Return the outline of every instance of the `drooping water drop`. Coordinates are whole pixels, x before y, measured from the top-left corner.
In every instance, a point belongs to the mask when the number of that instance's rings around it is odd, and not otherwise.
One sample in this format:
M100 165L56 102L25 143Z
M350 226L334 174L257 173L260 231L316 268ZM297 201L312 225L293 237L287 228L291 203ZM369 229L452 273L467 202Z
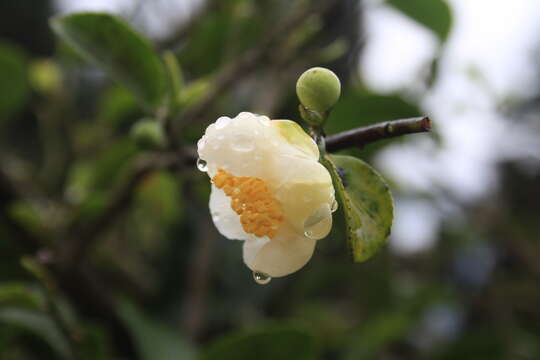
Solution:
M271 280L272 279L269 275L259 271L253 271L253 277L256 283L261 284L259 285L264 285L268 284Z
M318 240L324 238L329 232L331 228L332 224L332 219L330 206L327 204L323 204L318 208L313 211L304 222L304 235L309 238L314 240Z
M207 162L204 160L200 158L198 158L197 161L197 166L198 170L203 171L201 172L206 172L208 169Z
M255 146L254 140L250 137L246 135L240 134L238 134L234 139L232 146L233 149L240 152L248 152L253 150Z
M339 206L337 201L338 200L334 199L331 206L331 212L333 213L338 210L338 206Z

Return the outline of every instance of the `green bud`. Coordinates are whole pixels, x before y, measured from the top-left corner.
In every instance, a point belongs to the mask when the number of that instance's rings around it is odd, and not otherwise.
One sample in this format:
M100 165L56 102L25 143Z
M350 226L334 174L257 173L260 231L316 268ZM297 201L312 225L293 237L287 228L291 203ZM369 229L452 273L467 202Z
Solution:
M142 119L135 123L131 129L130 136L136 143L140 148L145 149L155 149L162 148L165 144L165 138L164 133L162 127L160 123L153 119Z
M341 88L340 80L332 71L321 67L314 67L304 72L299 78L296 85L296 89L297 95L302 105L309 110L313 110L322 114L331 109L339 99Z

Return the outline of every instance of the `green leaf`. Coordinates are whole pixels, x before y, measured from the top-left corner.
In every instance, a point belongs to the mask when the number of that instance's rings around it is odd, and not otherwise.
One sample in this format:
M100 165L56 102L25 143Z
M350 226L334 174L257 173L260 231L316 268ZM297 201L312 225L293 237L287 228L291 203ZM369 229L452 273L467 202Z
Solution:
M51 27L57 35L77 51L80 55L102 67L134 93L147 108L154 109L162 103L166 87L165 73L160 59L147 40L137 33L117 17L103 13L79 13L60 17L56 17L51 20Z
M393 202L391 194L387 185L381 176L368 164L354 157L337 155L326 155L323 159L323 163L329 170L331 175L346 218L348 243L355 262L366 261L385 245L390 232L393 218Z
M135 342L142 360L165 360L176 359L189 360L195 358L195 352L180 334L174 330L154 320L149 318L130 303L125 301L120 304L120 314L129 327L135 340Z
M44 307L44 300L42 295L38 291L27 284L18 282L12 282L8 283L4 283L0 285L0 306L16 305L19 307L34 309L39 309Z
M386 0L389 4L399 10L406 15L419 23L427 27L436 33L440 40L444 42L449 34L452 22L452 16L451 11L446 1L442 0Z
M56 325L49 316L38 311L24 309L13 307L0 309L0 323L6 324L20 328L29 331L33 333L46 342L63 358L68 358L69 352L69 345Z
M317 349L314 337L310 334L302 330L296 328L280 326L280 327L269 328L248 334L239 334L226 336L210 346L204 353L200 360L250 360L254 359L261 360L312 360L317 358Z
M28 90L26 61L22 52L16 48L6 43L0 42L0 122L14 114L24 106L29 94Z

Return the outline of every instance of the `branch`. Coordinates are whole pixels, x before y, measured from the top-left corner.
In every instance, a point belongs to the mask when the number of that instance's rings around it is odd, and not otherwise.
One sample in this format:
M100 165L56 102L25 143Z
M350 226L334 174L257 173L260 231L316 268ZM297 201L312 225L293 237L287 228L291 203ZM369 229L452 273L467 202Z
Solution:
M432 127L430 118L426 116L422 117L394 120L375 124L350 130L326 137L326 147L328 152L334 152L348 148L355 147L361 147L374 142L399 136L404 135L431 131Z

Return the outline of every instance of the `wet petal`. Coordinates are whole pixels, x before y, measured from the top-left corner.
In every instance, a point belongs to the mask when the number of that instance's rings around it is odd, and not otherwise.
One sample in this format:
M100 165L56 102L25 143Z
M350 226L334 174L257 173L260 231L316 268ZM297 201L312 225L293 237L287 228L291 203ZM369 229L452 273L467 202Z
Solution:
M313 254L316 241L294 232L289 229L285 229L281 231L271 240L267 238L258 238L244 243L243 254L245 264L253 271L260 271L272 277L281 277L297 271L301 268L309 261Z
M232 209L230 205L231 199L221 190L212 185L212 186L209 204L212 219L216 227L221 234L229 239L245 240L253 238L253 236L245 232L242 227L240 222L240 218Z

